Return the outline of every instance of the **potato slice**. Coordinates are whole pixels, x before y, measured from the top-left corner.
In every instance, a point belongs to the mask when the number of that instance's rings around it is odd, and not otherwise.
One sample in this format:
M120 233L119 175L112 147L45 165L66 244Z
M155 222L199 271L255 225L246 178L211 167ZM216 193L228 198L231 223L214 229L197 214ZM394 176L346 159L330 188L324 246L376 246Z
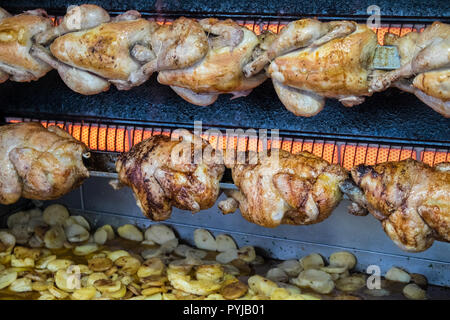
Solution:
M243 246L245 247L241 247L238 251L238 258L241 259L246 262L250 262L249 263L255 260L256 258L256 254L255 250L253 246Z
M277 267L285 271L289 277L297 277L303 269L300 262L296 260L287 260L277 265Z
M338 279L335 283L337 288L342 291L347 292L351 292L356 291L362 288L366 285L366 281L364 276L362 275L352 275L350 276Z
M216 261L217 261L223 264L227 264L236 259L238 259L238 251L235 249L229 249L231 250L224 251L215 256Z
M196 267L195 268L195 274L197 279L200 280L214 281L218 281L222 279L224 275L224 271L222 266L218 264L215 264L211 265L200 265Z
M308 287L317 292L323 294L328 294L333 290L335 285L328 273L318 270L312 269L308 269L301 272L297 279L297 283L301 287Z
M151 276L156 276L154 275L160 276L163 272L165 268L163 261L159 258L154 257L156 258L151 258L146 260L140 267L137 272L137 276L140 278L145 278Z
M108 236L107 235L107 240L113 240L115 238L115 234L113 229L111 225L107 224L108 225L104 225L98 229L100 229L105 230Z
M338 275L344 273L346 270L347 272L347 266L331 265L328 266L319 268L321 269L319 270L326 272L330 274L336 274Z
M90 231L90 225L88 221L82 216L78 215L74 216L70 216L69 220L70 219L71 219L77 224L81 226L87 230Z
M212 234L208 231L204 229L196 229L194 232L194 242L197 247L197 248L207 250L213 251L217 251L217 244Z
M275 288L277 289L273 290L270 296L270 300L286 300L289 298L290 294L288 290L284 288Z
M53 226L63 226L65 221L69 218L70 214L66 207L62 205L58 204L53 204L47 207L46 207L44 211L43 212L43 219L48 225Z
M95 252L99 250L99 248L97 244L93 243L90 243L86 244L77 246L73 249L73 253L78 256L84 256Z
M256 255L255 259L249 263L252 265L263 265L264 263L264 258L262 256Z
M47 263L47 269L53 272L57 272L57 271L62 269L64 270L68 268L70 266L74 264L75 263L71 260L67 259L53 259Z
M49 291L55 298L60 299L65 299L69 295L68 293L64 291L59 289L52 285L52 286L49 287Z
M357 262L356 258L352 253L344 251L339 251L341 252L335 252L329 257L330 266L341 266L345 267L349 270L351 270L355 267Z
M89 275L86 280L85 286L94 286L94 283L98 280L107 280L108 278L108 277L105 273L101 272L96 272Z
M281 282L277 282L278 287L286 289L290 294L301 294L301 292L300 288L294 285L286 283Z
M247 293L248 289L248 286L244 283L238 280L230 283L221 288L220 293L223 297L225 299L230 300L234 300L239 298L243 296Z
M12 255L11 258L11 266L13 267L26 268L30 268L34 267L35 263L35 262L33 259L29 258L17 259L15 255Z
M368 289L368 288L364 290L364 294L376 297L381 297L390 295L390 291L380 288L382 289Z
M74 291L71 297L72 299L77 300L89 300L93 299L96 295L97 294L97 290L93 286L89 286L91 287L80 288Z
M58 249L63 247L66 240L66 236L64 230L61 226L57 225L55 225L46 232L44 238L45 247L49 249Z
M161 245L173 239L177 239L172 229L165 225L161 224L156 224L151 226L145 231L145 239L154 241L156 243Z
M55 283L58 288L66 292L72 292L80 286L81 284L76 274L72 273L68 273L66 270L60 269L55 274Z
M12 270L7 269L5 270L0 272L0 289L3 289L7 287L14 282L17 278L18 273L17 272Z
M97 229L93 236L94 238L94 242L100 245L101 245L105 244L108 239L108 234L106 230L101 228L99 229Z
M109 279L101 279L97 280L93 283L95 288L99 291L103 293L106 292L115 292L121 289L122 285L123 284L119 281L113 281Z
M65 233L68 241L73 243L82 242L88 240L90 235L88 230L87 230L82 226L78 224L75 223L70 225L65 228Z
M228 235L224 234L220 234L216 237L217 251L222 252L228 251L231 250L237 250L237 246L233 239Z
M28 228L27 224L15 224L9 231L15 238L16 239L16 243L21 244L26 244L32 236L32 232L29 231Z
M385 276L385 278L391 281L401 282L405 283L409 283L411 279L411 276L405 271L401 269L396 267L391 267L393 268L389 269Z
M169 240L161 245L160 248L163 254L166 254L171 253L175 250L178 245L178 239L176 238L172 238L174 239Z
M413 282L423 289L425 289L426 288L428 284L428 280L427 279L424 275L416 273L414 273L410 275L411 277L412 282Z
M130 256L122 256L114 261L114 265L118 267L119 271L117 271L121 274L128 275L132 275L136 274L139 269L141 265L141 263L137 258Z
M319 269L324 266L324 261L321 255L320 255L316 253L312 253L300 259L300 263L302 267L304 270L313 269Z
M120 299L124 297L125 297L127 291L126 286L125 287L122 283L119 289L119 290L112 292L104 292L102 295L102 297L114 299Z
M142 233L136 226L129 224L125 224L117 229L119 236L125 239L139 242L143 241L144 237Z
M283 269L275 267L267 271L266 278L271 280L275 282L286 282L289 280L289 276L288 275Z
M427 298L426 295L426 291L421 288L416 284L414 283L413 283L406 285L403 289L403 293L406 298L414 300L424 300Z
M104 257L106 258L97 257L99 258L93 258L88 260L88 265L89 269L95 272L99 272L106 271L112 267L113 266L113 262L111 259Z
M248 281L249 288L251 289L258 294L263 295L267 297L270 297L273 291L278 288L278 287L275 282L265 278L258 275L254 275L249 278Z
M21 224L21 225L25 225L29 222L30 218L30 213L26 211L20 211L8 216L7 223L8 228L11 229L16 225Z
M115 251L109 252L107 253L107 257L114 262L119 258L125 256L130 256L130 255L127 251L123 250L117 250Z
M144 250L141 252L141 256L145 259L149 259L154 257L158 257L163 255L163 250L162 252L161 247L157 247L159 248L151 248Z
M10 233L6 231L0 231L0 247L1 247L5 250L0 250L1 251L10 251L14 247L16 243L16 239L15 236Z
M230 274L234 276L239 276L240 274L240 270L233 265L231 264L223 264L224 272L228 274Z

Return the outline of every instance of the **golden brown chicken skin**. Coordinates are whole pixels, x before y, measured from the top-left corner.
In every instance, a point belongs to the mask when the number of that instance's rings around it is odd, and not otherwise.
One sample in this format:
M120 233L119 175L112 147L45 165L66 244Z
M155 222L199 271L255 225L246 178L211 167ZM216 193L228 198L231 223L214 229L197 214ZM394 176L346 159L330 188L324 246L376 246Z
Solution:
M21 196L30 199L46 200L59 198L80 185L89 175L88 171L83 164L82 157L87 151L86 146L73 138L70 134L56 126L51 126L47 129L38 123L20 123L0 126L0 165L2 169L0 173L0 204L10 204L18 201Z
M274 152L267 155L250 153L248 160L245 164L231 164L233 180L239 191L228 192L229 196L236 201L244 218L253 223L266 227L276 227L282 224L304 225L317 223L322 221L328 217L341 199L341 192L338 185L348 178L348 173L340 166L331 164L320 158L307 152L295 154L280 150L278 155ZM226 213L233 211L233 206L227 198L226 202L222 202L219 206Z
M205 57L195 64L187 68L183 68L165 71L161 71L158 76L158 82L166 85L170 85L174 91L184 99L193 104L204 106L212 104L218 98L219 94L226 93L230 93L237 97L248 95L252 89L265 81L266 76L262 74L249 78L245 77L242 70L244 64L248 62L254 49L258 44L258 37L251 31L230 20L221 21L216 19L205 19L200 21L200 23L205 31L211 34L209 41L209 49ZM213 38L212 34L216 34Z
M403 250L415 252L423 251L430 247L435 239L450 242L450 163L443 163L431 168L426 164L410 159L402 161L385 163L372 166L360 165L351 170L352 178L361 189L367 202L366 206L369 212L380 220L386 233Z
M52 22L46 15L45 11L41 10L28 11L22 14L11 16L0 7L0 83L8 79L19 82L27 82L41 78L52 69L48 64L36 59L30 55L30 49L33 44L33 38L35 35L45 31L52 27Z
M119 174L119 181L113 183L114 188L126 185L131 187L135 195L137 204L145 215L152 220L158 221L167 219L171 216L172 206L185 210L196 212L213 206L219 194L219 183L224 171L224 165L205 161L195 163L194 152L202 152L211 147L207 142L198 137L190 135L184 137L179 140L172 140L168 137L159 134L132 147L130 151L120 155L116 163L116 169ZM197 144L198 150L194 146L194 140Z

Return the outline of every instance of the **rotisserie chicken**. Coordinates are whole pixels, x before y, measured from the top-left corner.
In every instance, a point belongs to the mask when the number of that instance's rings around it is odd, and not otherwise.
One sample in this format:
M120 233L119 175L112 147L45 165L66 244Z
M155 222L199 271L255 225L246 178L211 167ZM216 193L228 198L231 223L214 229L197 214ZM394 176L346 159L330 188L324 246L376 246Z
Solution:
M162 84L168 85L179 95L184 99L193 104L202 106L206 106L215 102L220 94L229 93L235 98L248 95L251 90L263 82L267 78L263 73L249 78L245 77L242 70L244 65L249 61L255 48L258 44L258 37L251 31L244 27L241 27L236 23L231 20L222 21L210 18L199 21L204 30L208 33L209 50L204 58L192 66L187 68L180 68L173 70L161 71L158 76L158 81Z
M385 73L380 73L372 79L371 85L372 91L382 91L391 85L405 91L415 94L419 99L432 108L446 117L450 117L450 25L439 22L435 22L421 33L415 32L411 32L402 37L391 34L386 35L384 41L386 45L397 45L401 59L401 68Z
M32 45L34 36L51 28L53 23L47 16L45 11L41 9L25 12L16 16L12 16L0 7L0 83L5 82L8 78L12 81L21 82L27 82L39 79L52 69L48 64L31 56L30 51Z
M370 96L369 85L370 66L377 43L376 34L366 26L347 21L321 23L314 19L302 19L288 24L264 51L245 67L247 77L259 72L266 64L270 63L267 72L272 79L276 91L280 99L288 110L299 116L312 116L321 111L325 103L325 98L333 98L337 99L346 106L352 106L364 102L364 96Z
M120 90L127 90L144 82L156 71L190 66L205 55L208 49L207 39L200 25L195 20L184 18L179 18L170 26L160 26L155 22L140 18L140 14L135 11L130 11L111 19L106 11L94 5L83 5L70 7L61 24L49 32L41 34L38 40L43 46L52 40L50 47L51 54L42 46L33 46L33 55L47 62L57 69L64 82L74 91L88 95L108 90L111 82Z
M351 182L346 187L343 183L342 191L346 193L351 190L349 197L355 202L353 206L360 215L366 209L376 218L380 220L387 235L403 250L415 252L424 251L432 245L435 239L450 242L450 163L442 163L433 168L426 164L410 159L401 161L384 163L373 166L360 165L351 170L352 178L361 191L362 196L355 197L357 190L351 187Z
M234 190L227 193L233 200L228 199L218 205L225 214L235 210L238 204L243 217L249 221L265 227L275 227L281 224L306 225L320 222L328 217L341 199L341 192L338 185L349 177L347 173L341 166L331 164L320 158L307 152L292 154L280 149L278 153L258 154L250 152L248 160L245 164L231 164L233 180L239 191Z
M84 144L76 140L67 132L56 126L50 126L46 129L39 123L29 122L0 126L0 165L2 169L0 175L0 204L11 204L19 200L20 196L30 199L46 200L59 198L80 185L90 175L83 163L82 158L88 156L87 149Z
M179 140L172 140L168 137L161 135L155 136L136 145L128 152L121 154L116 163L116 169L119 175L119 180L111 183L116 189L122 185L126 185L131 187L137 200L137 204L145 215L149 218L156 221L165 220L170 217L173 205L178 208L195 212L212 207L219 194L219 182L224 172L224 165L210 162L204 159L197 162L196 157L207 151L214 153L210 144L195 135L185 135Z

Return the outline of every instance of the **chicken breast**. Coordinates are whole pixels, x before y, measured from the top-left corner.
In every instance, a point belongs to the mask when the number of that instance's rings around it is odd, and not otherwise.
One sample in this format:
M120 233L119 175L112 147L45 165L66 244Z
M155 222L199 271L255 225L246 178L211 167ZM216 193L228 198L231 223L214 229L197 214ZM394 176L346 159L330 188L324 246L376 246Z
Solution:
M135 146L128 152L121 154L116 163L116 169L119 174L118 182L114 182L113 186L118 187L126 185L131 187L135 195L137 204L145 215L152 220L159 221L169 219L173 206L185 210L196 212L213 206L219 194L219 183L224 171L224 165L202 160L201 155L207 150L212 153L211 146L205 141L198 137L190 135L185 136L179 140L172 140L168 137L159 135L143 141ZM196 160L199 154L201 159Z
M0 127L0 165L2 169L0 173L0 204L11 204L19 200L20 196L30 199L47 200L59 198L80 185L90 175L83 163L82 157L87 151L87 147L82 143L76 140L67 132L56 126L49 126L47 130L39 123L29 122L6 125Z
M262 154L249 153L247 163L231 165L233 180L239 191L232 191L227 194L236 201L244 218L249 221L265 227L275 227L281 224L306 225L320 222L327 218L340 201L342 195L338 185L347 179L348 173L340 166L331 164L320 158L307 152L295 154L280 150L278 155L274 153ZM230 212L228 203L224 203L218 206L226 209L226 213Z

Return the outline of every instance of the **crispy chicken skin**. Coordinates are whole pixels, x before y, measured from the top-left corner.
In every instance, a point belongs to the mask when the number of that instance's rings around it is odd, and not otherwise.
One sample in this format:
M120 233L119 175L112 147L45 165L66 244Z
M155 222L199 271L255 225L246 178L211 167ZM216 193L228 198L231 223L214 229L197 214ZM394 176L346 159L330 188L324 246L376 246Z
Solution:
M251 31L230 20L221 21L216 19L204 19L199 22L205 31L209 33L209 49L205 57L195 64L190 67L173 70L161 71L158 76L158 82L166 85L170 85L174 91L184 99L193 104L204 106L214 103L220 94L225 93L229 93L233 94L235 98L248 95L251 90L266 80L266 75L260 74L250 78L246 78L243 73L242 69L244 65L251 57L253 50L258 44L258 37Z
M126 185L131 187L137 200L137 204L145 215L152 220L159 221L169 219L173 206L185 210L196 212L213 206L219 194L219 182L225 170L223 165L205 161L195 163L195 152L204 152L212 147L207 142L198 137L190 135L184 136L179 140L172 141L170 137L159 135L143 141L135 146L128 152L121 154L116 163L116 169L119 175L119 181L112 183L113 187L118 187Z
M30 199L46 200L59 198L80 185L89 175L88 171L83 164L82 155L87 152L86 145L76 140L68 133L56 126L51 126L47 129L38 123L20 123L0 126L0 165L2 169L0 173L0 204L11 204L19 200L20 196Z
M187 67L204 57L208 49L207 37L199 23L195 20L182 17L176 20L170 25L159 26L156 22L143 19L137 11L128 11L111 19L106 11L95 5L70 6L60 26L39 35L38 40L38 45L33 46L32 55L48 63L57 70L65 83L73 90L79 93L87 95L96 94L109 89L111 82L120 90L128 90L145 82L156 71ZM46 47L49 43L49 53Z
M0 7L0 83L5 81L9 78L11 81L22 82L27 82L39 79L52 69L49 65L42 61L36 59L30 55L30 50L33 43L33 37L37 34L45 31L51 28L52 22L46 15L45 11L40 9L32 11L28 11L18 15L12 16Z
M280 99L288 110L299 116L313 116L323 109L325 102L325 98L333 98L337 99L346 106L352 106L364 102L364 96L370 96L369 85L370 66L377 43L376 34L366 26L349 21L330 22L324 23L314 19L301 19L290 23L271 41L266 50L261 50L259 55L243 68L246 76L257 73L268 64L267 73L272 79L276 91Z
M401 161L384 163L373 166L360 165L351 170L351 177L361 189L366 199L366 207L370 213L380 220L387 235L403 250L415 252L423 251L430 247L435 239L450 242L450 163L442 163L433 168L423 163L410 159Z
M248 160L245 164L231 165L233 180L239 191L227 192L229 196L239 203L239 208L244 218L249 221L265 227L276 227L282 224L304 225L317 223L322 221L328 217L341 199L341 192L338 185L348 178L348 173L340 166L331 164L320 158L307 152L292 154L283 150L279 150L279 156L272 152L265 156L263 153L257 154L250 152ZM226 200L218 206L226 213L230 213L235 206L233 201ZM258 159L256 162L249 159ZM274 157L278 157L277 161Z
M401 68L389 72L379 73L372 80L370 85L373 91L381 91L390 86L394 86L404 91L414 94L422 101L433 109L446 117L450 117L450 25L439 22L435 22L421 33L415 32L411 32L402 37L391 34L386 34L384 41L386 45L397 45L401 59Z

